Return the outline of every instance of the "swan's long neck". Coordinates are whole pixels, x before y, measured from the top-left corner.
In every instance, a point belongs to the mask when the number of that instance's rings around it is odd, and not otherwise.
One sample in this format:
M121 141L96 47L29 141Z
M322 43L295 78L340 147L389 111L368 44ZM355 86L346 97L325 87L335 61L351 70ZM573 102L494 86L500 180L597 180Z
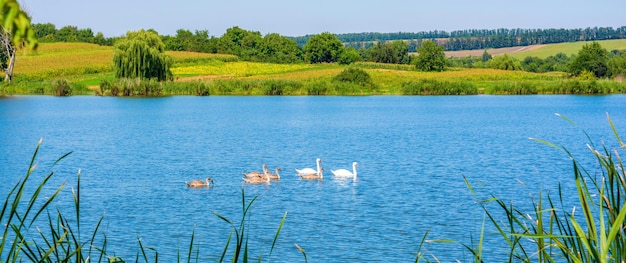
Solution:
M356 164L353 164L353 173L355 179L357 176Z
M318 160L316 161L317 169L317 174L320 174L321 173L320 168L320 161Z
M277 178L280 178L279 171L281 169L277 168L276 167L276 172Z

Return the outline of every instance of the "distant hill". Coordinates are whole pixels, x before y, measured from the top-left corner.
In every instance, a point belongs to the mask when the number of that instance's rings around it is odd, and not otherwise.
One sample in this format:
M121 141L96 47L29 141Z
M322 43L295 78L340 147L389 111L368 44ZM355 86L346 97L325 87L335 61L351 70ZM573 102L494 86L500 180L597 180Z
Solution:
M553 44L545 44L522 46L503 48L495 48L486 49L488 53L494 56L506 54L518 59L524 59L525 57L532 56L543 58L555 55L558 53L563 53L568 55L577 54L583 45L584 45L593 41L581 41L577 42L572 42ZM609 51L616 50L626 50L626 39L620 39L616 40L603 40L597 41L601 46ZM482 56L485 49L481 50L471 50L449 51L445 52L447 57L453 57Z
M412 33L408 32L386 33L368 32L360 33L334 34L347 46L351 46L357 48L367 48L372 46L379 42L387 42L397 40L401 40L409 43L409 52L414 52L421 42L427 40L431 40L435 41L449 51L468 50L482 50L490 48L500 48L572 42L583 41L605 40L618 39L626 39L626 25L618 28L606 27L593 27L573 29L503 29L481 29L459 30L450 32L442 31L432 31ZM300 47L304 46L312 35L297 37L292 37Z

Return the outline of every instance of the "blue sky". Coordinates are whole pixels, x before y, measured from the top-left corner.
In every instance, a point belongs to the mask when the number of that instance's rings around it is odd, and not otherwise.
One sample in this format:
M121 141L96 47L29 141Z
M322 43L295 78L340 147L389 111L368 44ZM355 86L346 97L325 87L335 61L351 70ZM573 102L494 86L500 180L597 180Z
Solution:
M567 28L578 28L610 26L615 28L626 25L623 0L541 0L514 1L500 0L450 0L446 1L432 0L427 1L419 0L317 0L309 1L265 0L76 0L19 0L20 4L31 14L34 23L53 23L59 28L68 25L74 25L80 28L91 28L94 32L101 32L108 37L124 35L126 31L151 28L163 35L174 35L177 29L208 30L210 35L221 36L229 27L238 26L247 30L259 31L263 34L276 33L287 36L298 36L323 32L340 33L379 32L415 32L437 30L450 31L468 29L522 28L526 29Z

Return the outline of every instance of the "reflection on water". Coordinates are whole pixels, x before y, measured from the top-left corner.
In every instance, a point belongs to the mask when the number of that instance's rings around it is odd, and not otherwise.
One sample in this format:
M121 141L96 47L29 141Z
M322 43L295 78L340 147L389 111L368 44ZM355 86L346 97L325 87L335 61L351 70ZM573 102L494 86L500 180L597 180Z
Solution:
M484 215L467 189L462 176L467 177L480 195L492 193L524 207L529 195L541 187L546 192L554 191L560 181L565 191L573 190L570 162L562 153L527 139L533 137L545 139L567 147L584 161L587 155L582 127L599 143L613 139L604 113L611 112L618 129L624 130L625 122L620 115L625 96L526 96L390 97L174 97L150 99L126 99L99 97L19 97L0 101L0 194L5 196L9 189L24 173L38 139L44 137L38 173L44 173L55 158L73 150L72 155L53 169L57 173L53 183L75 184L77 170L82 169L81 181L82 223L93 227L101 215L105 216L104 230L108 236L109 250L126 259L133 258L138 248L137 237L145 245L156 248L163 262L175 261L178 248L187 249L193 231L203 259L214 260L220 256L231 228L214 213L238 222L241 216L241 194L243 189L248 200L258 196L250 212L249 231L251 255L267 257L281 218L287 213L286 221L270 260L276 262L303 261L294 243L304 248L311 262L361 262L370 261L403 262L413 260L422 235L430 230L429 239L453 239L469 244L478 236ZM260 170L263 163L282 167L281 180L267 185L243 185L242 172ZM429 245L426 250L444 261L469 261L472 257L459 243ZM295 173L296 168L315 166L315 158L323 158L324 180L302 180ZM484 254L492 261L501 261L506 251L495 235L487 235ZM360 163L356 180L334 178L330 171L345 167L355 161ZM208 177L215 179L215 187L206 189L189 189L184 182ZM554 116L556 111L579 123L578 129ZM61 205L71 204L71 195L67 193L60 201Z

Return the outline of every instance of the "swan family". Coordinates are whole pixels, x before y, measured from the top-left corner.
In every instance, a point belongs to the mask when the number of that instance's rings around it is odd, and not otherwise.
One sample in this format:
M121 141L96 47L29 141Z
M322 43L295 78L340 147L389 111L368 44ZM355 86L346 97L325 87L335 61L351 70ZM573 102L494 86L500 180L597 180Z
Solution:
M282 178L279 173L282 169L276 166L274 174L269 171L267 164L262 164L262 172L254 171L247 173L243 173L243 180L245 184L270 184L271 181L278 181ZM321 167L322 160L318 157L316 160L316 169L311 168L295 169L297 175L303 180L322 180L324 167ZM345 169L331 170L331 172L335 178L352 178L356 181L358 162L352 162L352 171ZM204 180L206 181L197 180L185 183L190 187L207 187L213 185L213 179L209 177Z

